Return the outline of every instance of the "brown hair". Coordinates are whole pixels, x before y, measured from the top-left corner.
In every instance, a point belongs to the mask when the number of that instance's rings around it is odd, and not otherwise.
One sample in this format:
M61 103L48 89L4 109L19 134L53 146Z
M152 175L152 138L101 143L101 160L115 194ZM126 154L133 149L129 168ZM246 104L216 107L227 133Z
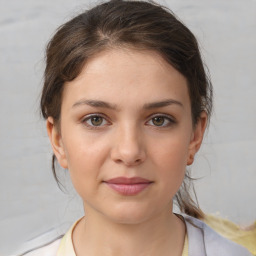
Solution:
M74 80L79 74L82 68L88 59L99 52L109 48L126 47L144 50L152 50L158 52L166 61L180 72L187 80L191 104L193 124L196 124L202 111L206 111L209 118L212 110L212 87L204 69L197 41L189 29L179 21L177 17L168 9L153 2L139 1L112 0L101 4L77 16L60 27L48 44L46 51L46 65L44 77L44 84L41 99L41 111L44 118L51 116L57 125L59 123L61 110L62 93L65 82ZM189 183L190 179L187 173L182 186L175 197L181 211L198 218L203 218L203 213L191 197L189 193ZM55 170L55 156L53 156L52 165L54 176L57 182L59 182Z

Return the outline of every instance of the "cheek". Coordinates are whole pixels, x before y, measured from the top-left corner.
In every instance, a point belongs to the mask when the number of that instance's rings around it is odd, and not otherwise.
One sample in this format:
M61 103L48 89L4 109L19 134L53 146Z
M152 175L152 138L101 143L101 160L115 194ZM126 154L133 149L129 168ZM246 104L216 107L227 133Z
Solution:
M186 170L186 160L187 158L183 151L181 154L177 154L177 150L173 151L169 151L169 152L164 154L160 157L159 158L159 165L161 165L162 174L164 178L165 178L171 183L171 187L179 187L182 182L183 181Z
M181 139L175 139L166 142L160 147L154 147L154 151L152 153L154 156L154 165L158 167L158 171L159 179L161 179L162 185L165 191L168 190L166 193L174 195L178 190L183 181L186 170L187 162L188 148L188 144L187 140L182 141Z
M100 168L102 164L105 160L107 156L107 145L102 140L99 142L96 140L89 137L82 136L77 134L71 137L73 138L67 137L64 141L65 153L66 155L70 176L73 184L78 193L81 195L87 191L92 191L92 187L96 185L100 177Z
M86 133L80 128L78 129L73 129L72 136L64 134L63 139L65 151L70 171L77 170L82 170L86 171L94 167L97 163L100 164L102 160L106 157L107 151L108 146L104 138L99 139L94 134Z
M187 158L189 151L189 140L188 136L187 138L183 136L174 135L159 141L153 145L151 145L151 149L152 149L151 153L157 163L175 170L178 169L182 169L186 168Z

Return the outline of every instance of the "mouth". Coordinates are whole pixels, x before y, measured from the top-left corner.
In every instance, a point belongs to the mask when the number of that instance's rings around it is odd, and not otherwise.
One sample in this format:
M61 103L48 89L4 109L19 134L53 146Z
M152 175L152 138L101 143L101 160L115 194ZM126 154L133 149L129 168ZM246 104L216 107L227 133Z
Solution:
M153 182L149 180L139 177L128 178L124 177L117 177L103 182L107 185L112 189L122 195L129 196L137 195L150 186Z

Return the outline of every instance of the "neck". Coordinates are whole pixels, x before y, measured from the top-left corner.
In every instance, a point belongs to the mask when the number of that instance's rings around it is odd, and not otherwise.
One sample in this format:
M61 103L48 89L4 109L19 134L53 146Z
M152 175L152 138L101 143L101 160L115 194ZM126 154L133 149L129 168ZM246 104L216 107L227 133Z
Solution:
M135 224L129 224L115 223L101 216L97 216L88 214L78 224L73 232L73 242L76 253L77 256L87 255L89 256L94 255L104 255L109 256L122 255L126 256L137 255L146 256L161 255L173 255L181 256L183 247L185 234L185 226L182 220L169 211L163 213L152 219Z

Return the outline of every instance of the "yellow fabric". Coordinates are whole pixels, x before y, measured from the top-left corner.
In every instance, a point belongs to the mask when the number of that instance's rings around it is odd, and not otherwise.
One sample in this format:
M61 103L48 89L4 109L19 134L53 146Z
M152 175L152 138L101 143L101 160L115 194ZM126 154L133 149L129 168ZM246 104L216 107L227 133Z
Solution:
M220 234L228 239L233 241L243 246L249 250L252 254L256 256L256 222L251 226L249 228L245 229L242 228L230 221L222 218L211 215L206 215L203 221L213 229Z
M233 241L245 247L255 256L256 256L256 222L248 229L243 229L229 220L222 219L222 218L210 215L206 215L203 221L217 232L228 239ZM73 245L72 240L72 232L79 220L73 224L73 225L65 235L62 239L56 256L76 256ZM186 234L184 245L182 256L188 256L188 239Z
M57 252L57 256L76 256L73 245L72 238L72 234L73 230L77 224L80 220L80 219L73 224L73 225L64 236L61 241L59 248Z
M64 236L61 241L57 254L57 256L76 256L73 245L72 238L72 233L75 227L80 220L80 219L77 221L76 221ZM184 246L182 256L188 256L188 239L186 234L185 239Z
M188 238L186 234L185 239L184 246L182 254L182 256L188 256Z

